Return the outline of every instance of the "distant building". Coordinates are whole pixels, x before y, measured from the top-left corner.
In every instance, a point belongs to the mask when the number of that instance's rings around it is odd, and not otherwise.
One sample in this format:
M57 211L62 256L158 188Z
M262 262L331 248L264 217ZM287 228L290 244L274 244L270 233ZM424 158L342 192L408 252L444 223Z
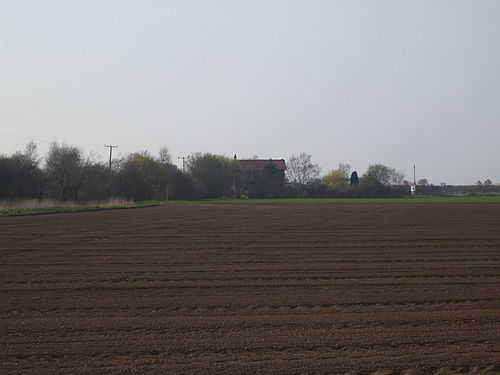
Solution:
M242 166L244 170L251 172L261 172L270 167L271 166L276 169L276 178L281 178L284 182L286 168L286 164L284 159L248 159L246 160L242 159L237 162Z
M240 189L240 196L245 196L249 198L273 198L282 196L284 191L285 183L285 178L286 164L284 159L248 159L238 160L235 158L243 170L242 183Z

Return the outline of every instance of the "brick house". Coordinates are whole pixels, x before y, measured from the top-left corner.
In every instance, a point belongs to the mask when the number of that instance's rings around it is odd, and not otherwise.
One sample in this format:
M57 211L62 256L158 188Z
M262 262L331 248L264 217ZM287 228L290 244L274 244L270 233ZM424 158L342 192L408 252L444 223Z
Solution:
M282 196L285 185L285 178L286 164L284 159L247 159L237 160L235 154L235 158L242 169L242 182L239 196L245 196L249 198L272 198Z

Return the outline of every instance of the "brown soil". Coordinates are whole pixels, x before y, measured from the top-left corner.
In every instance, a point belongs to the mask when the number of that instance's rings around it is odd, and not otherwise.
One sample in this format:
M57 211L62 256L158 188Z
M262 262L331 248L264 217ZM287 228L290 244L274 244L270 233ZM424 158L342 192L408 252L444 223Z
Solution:
M5 374L282 374L500 374L500 204L378 204L200 205L175 205L142 209L0 218L0 373Z

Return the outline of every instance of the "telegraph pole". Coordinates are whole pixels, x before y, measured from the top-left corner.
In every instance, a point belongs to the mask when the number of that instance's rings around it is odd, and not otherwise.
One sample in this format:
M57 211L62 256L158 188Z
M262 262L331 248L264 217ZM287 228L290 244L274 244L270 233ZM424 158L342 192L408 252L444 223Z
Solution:
M233 169L233 184L234 196L234 200L238 199L237 198L237 191L236 178L235 173L236 173ZM235 165L237 162L237 156L238 155L234 154L234 158L233 159Z
M111 175L112 158L112 149L114 148L118 148L118 145L105 145L103 146L109 148L110 153L109 160L109 174Z
M179 156L178 159L182 159L182 171L185 172L185 161L188 157L183 156Z
M416 186L417 188L416 181L416 167L415 165L413 166L414 172L414 180L412 185L411 186L411 195L415 195L416 191Z

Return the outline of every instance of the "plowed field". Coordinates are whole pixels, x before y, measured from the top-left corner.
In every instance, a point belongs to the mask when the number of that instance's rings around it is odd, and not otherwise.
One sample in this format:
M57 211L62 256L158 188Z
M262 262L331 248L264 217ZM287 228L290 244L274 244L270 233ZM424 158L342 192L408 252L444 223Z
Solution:
M500 373L500 204L303 204L273 205L191 204L138 209L0 218L0 374L301 374L367 374Z

